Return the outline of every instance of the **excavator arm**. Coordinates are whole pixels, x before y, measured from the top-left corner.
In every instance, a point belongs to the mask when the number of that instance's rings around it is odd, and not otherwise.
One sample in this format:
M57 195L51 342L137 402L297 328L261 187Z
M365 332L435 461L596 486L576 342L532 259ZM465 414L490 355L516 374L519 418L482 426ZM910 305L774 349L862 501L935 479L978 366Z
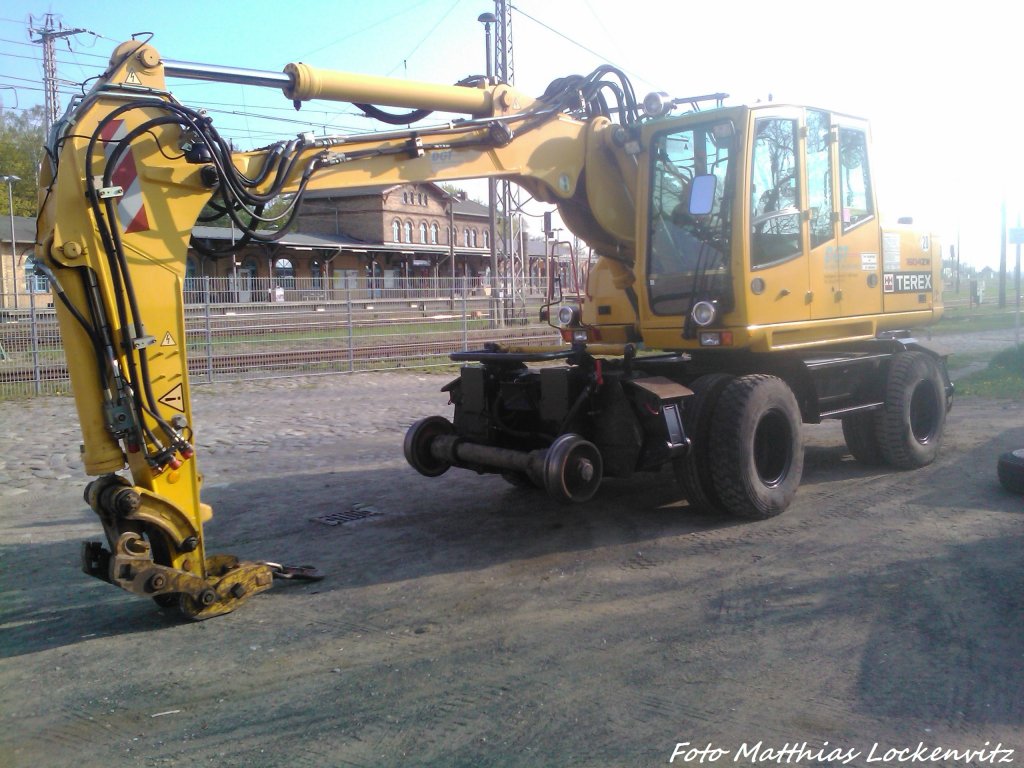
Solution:
M86 543L82 558L86 572L199 619L227 612L272 584L273 565L207 554L202 528L213 512L201 501L186 355L183 292L186 256L193 226L207 202L229 215L244 234L241 242L269 237L259 223L267 206L281 195L293 194L291 206L279 219L282 234L308 189L499 176L517 181L541 201L557 204L578 234L612 259L621 284L629 284L634 244L635 160L624 148L630 137L630 122L591 108L601 79L566 79L535 100L501 84L442 86L323 71L296 63L277 73L165 61L147 42L130 41L118 46L105 73L51 130L39 184L37 259L51 281L82 433L85 472L96 477L84 496L103 524L107 543ZM239 82L278 88L296 104L313 98L466 114L468 118L419 130L405 128L369 135L300 138L252 152L233 152L204 113L180 104L165 86L167 76Z

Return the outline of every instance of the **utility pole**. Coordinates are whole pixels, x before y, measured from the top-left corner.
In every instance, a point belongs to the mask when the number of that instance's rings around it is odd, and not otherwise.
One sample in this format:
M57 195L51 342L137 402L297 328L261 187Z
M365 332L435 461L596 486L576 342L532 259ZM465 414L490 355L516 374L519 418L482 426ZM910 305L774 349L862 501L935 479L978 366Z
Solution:
M518 306L524 306L523 280L525 257L521 249L517 249L513 224L519 209L518 195L514 194L512 183L504 179L497 182L496 193L497 217L502 223L502 245L505 256L508 281L505 289L509 291L510 311L514 315ZM498 81L510 85L514 85L513 47L512 41L511 10L509 0L495 0L494 75Z
M1006 304L1006 283L1007 261L1007 215L1005 193L1001 206L1000 260L998 291L998 308L1004 308Z
M31 42L43 44L43 62L44 76L43 81L45 97L45 133L48 134L51 126L60 116L60 102L57 84L57 75L54 40L64 38L88 31L83 28L65 29L62 23L55 20L55 15L51 13L46 13L43 28L39 28L34 25L34 19L30 19L29 34L39 36Z

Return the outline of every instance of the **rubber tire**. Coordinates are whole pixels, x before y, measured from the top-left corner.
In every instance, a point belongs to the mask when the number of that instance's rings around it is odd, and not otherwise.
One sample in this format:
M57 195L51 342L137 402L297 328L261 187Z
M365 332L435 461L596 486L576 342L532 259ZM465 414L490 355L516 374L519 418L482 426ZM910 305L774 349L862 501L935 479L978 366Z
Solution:
M876 434L881 454L887 464L898 469L915 469L933 463L941 446L946 416L946 399L944 382L938 366L930 356L921 352L909 351L897 354L891 364L887 380L884 408L876 412Z
M601 455L596 446L578 435L568 433L560 436L550 446L544 459L543 470L544 486L550 496L561 503L581 503L587 501L595 494L603 476L603 463ZM589 477L583 476L581 461L589 461Z
M434 438L438 436L454 434L454 427L451 422L441 416L431 416L419 420L410 427L405 436L403 446L403 452L408 463L421 474L428 477L436 477L447 471L452 465L448 462L435 458L430 452L430 445Z
M876 430L876 412L872 411L852 413L842 418L842 431L847 446L854 459L863 464L871 466L878 466L884 464L885 460L882 454Z
M1024 448L1002 454L998 460L997 469L999 481L1006 490L1018 494L1024 494Z
M759 520L777 516L789 506L799 486L803 469L802 423L801 414L793 392L781 379L770 375L756 374L736 378L724 390L714 411L711 430L711 468L714 487L725 510L736 517Z
M674 473L691 507L719 513L725 511L714 488L711 473L710 444L712 416L719 398L734 376L719 373L701 376L688 386L695 394L684 402L683 421L684 432L691 441L690 447L683 456L674 460L673 465Z

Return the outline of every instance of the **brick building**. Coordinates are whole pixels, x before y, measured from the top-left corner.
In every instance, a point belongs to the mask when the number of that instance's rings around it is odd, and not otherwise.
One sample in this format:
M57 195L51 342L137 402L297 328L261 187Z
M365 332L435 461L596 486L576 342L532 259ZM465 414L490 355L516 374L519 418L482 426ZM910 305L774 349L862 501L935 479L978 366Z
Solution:
M482 204L453 197L433 183L422 183L309 192L304 196L302 207L290 231L275 243L251 243L232 256L212 257L190 248L187 267L187 289L198 290L202 277L228 278L239 301L260 300L260 294L282 288L290 300L292 291L383 290L440 283L453 277L451 256L454 251L454 274L459 284L480 291L490 274L488 208ZM229 229L197 226L192 237L207 248L221 247L239 234Z

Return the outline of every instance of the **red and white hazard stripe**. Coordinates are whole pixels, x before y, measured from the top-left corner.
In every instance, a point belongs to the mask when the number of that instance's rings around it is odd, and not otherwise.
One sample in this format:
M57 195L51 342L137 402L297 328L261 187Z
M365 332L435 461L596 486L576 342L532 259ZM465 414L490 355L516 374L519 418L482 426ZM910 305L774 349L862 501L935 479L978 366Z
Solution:
M118 215L125 233L149 230L150 226L147 215L138 172L133 152L130 147L120 157L111 175L111 183L123 189L123 194L118 203ZM100 138L104 143L104 152L108 161L116 145L129 132L124 120L109 121L100 132Z

